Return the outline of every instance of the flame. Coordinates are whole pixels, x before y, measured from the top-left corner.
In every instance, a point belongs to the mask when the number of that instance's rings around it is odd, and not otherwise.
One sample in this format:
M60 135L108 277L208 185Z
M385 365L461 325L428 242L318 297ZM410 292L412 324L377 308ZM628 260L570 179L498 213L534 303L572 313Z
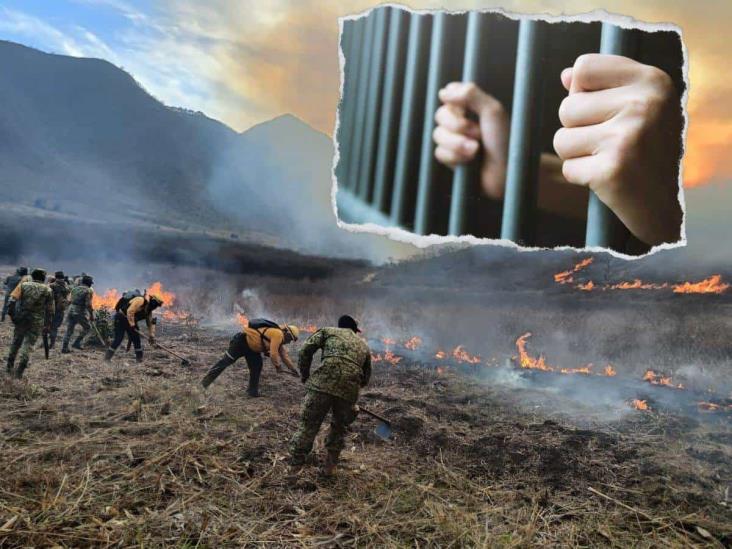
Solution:
M554 279L556 283L563 284L571 284L574 280L573 275L578 272L584 269L594 262L594 257L589 257L577 263L572 269L554 275Z
M413 351L417 349L422 343L422 339L418 336L414 336L408 340L404 343L404 347L408 349Z
M389 346L396 344L396 340L389 338L386 337L381 339L384 345Z
M530 356L526 350L526 341L532 334L529 331L521 336L516 340L516 344L518 351L521 368L544 370L542 371L554 371L554 368L546 364L544 356L540 356L538 359Z
M605 368L604 371L604 375L609 377L613 377L617 375L617 374L616 370L612 367L613 366L608 364Z
M673 388L684 389L684 384L674 384L671 377L664 377L656 373L652 370L648 370L644 375L643 380L655 385L661 385Z
M441 350L438 349L436 353L435 354L435 358L441 360L446 358L447 357L447 353L445 351Z
M92 297L92 307L96 310L104 308L112 310L122 296L120 292L117 289L113 288L108 290L103 294L94 293Z
M477 364L481 362L481 357L478 355L472 355L465 351L462 345L458 345L452 352L452 356L459 362L466 362L470 364Z
M696 293L707 294L709 293L720 294L726 291L731 285L721 282L721 275L716 274L702 281L695 283L686 282L682 284L675 285L673 291L675 293L683 293L681 294Z
M389 364L395 365L399 363L402 359L402 357L394 354L394 353L389 350L386 350L384 354L384 359L385 361L391 363Z
M717 411L721 409L720 405L714 403L708 402L697 402L698 406L700 410L705 411Z
M633 399L631 403L634 408L638 410L646 411L650 409L648 405L646 400Z
M686 282L675 284L665 282L661 283L645 282L639 278L631 281L623 281L613 284L598 285L592 280L582 283L573 284L578 291L609 290L662 290L671 288L674 293L687 294L722 294L730 288L730 284L723 282L721 275L716 274L698 282ZM554 281L559 284L571 284L575 282L574 275L591 264L594 258L589 257L575 265L570 269L554 275Z
M302 332L303 331L307 333L313 333L317 331L317 326L313 324L308 324L302 328Z
M394 366L399 363L402 359L402 357L394 354L391 350L386 350L383 355L378 353L377 354L371 353L371 359L372 363L387 362Z

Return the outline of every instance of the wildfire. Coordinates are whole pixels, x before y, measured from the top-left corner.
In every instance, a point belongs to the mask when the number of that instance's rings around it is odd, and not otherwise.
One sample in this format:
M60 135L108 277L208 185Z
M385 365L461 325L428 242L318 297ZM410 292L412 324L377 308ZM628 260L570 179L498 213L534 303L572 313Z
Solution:
M717 274L698 282L685 282L677 284L646 282L640 279L635 279L631 281L623 281L613 284L598 285L592 280L582 283L577 283L573 286L578 290L587 292L597 290L659 290L672 289L673 293L686 294L722 294L730 288L730 284L723 282L721 275ZM554 275L554 281L562 285L575 283L574 275L593 263L593 258L589 257L578 263L572 268Z
M518 351L520 364L522 368L543 370L544 371L554 371L554 368L546 364L545 358L540 355L538 359L529 355L526 349L526 341L532 334L529 331L521 336L516 340L516 344Z
M612 367L613 366L608 364L605 368L604 371L604 375L609 377L613 377L617 375L617 374L616 370Z
M471 364L477 364L481 362L481 357L478 355L472 355L465 351L462 345L458 345L452 352L452 356L459 362L465 362Z
M563 284L571 284L574 280L573 275L578 272L584 269L594 262L594 257L589 257L577 263L572 269L554 275L554 279L556 283Z
M697 402L698 406L700 410L705 411L717 411L721 409L720 405L714 403L708 402Z
M633 399L631 403L634 408L638 410L646 411L650 410L646 400Z
M648 370L644 375L643 380L655 385L661 385L679 389L684 389L683 384L679 384L675 385L670 377L665 377L657 374L652 370Z
M394 354L391 350L386 350L383 355L378 353L377 354L371 353L371 359L372 363L387 362L394 366L399 363L402 359L402 357Z
M387 346L391 346L395 344L396 344L396 340L386 337L384 338L382 338L382 343Z
M177 298L176 294L170 291L166 291L163 287L161 282L157 281L152 284L146 291L146 295L153 295L159 297L163 302L165 307L170 310L174 307Z
M721 275L713 275L702 281L695 283L686 282L682 284L675 285L673 289L674 293L683 293L681 294L696 293L707 294L709 293L720 294L726 291L730 286L730 285L721 281Z
M113 288L108 290L103 294L94 293L92 297L92 307L96 310L104 308L112 310L122 296L120 292L116 289Z
M404 343L404 347L408 349L413 351L417 349L422 343L422 339L418 336L414 336L408 340Z
M435 358L439 360L445 359L447 357L447 353L446 352L442 350L438 350L435 354Z
M307 333L314 333L316 330L317 332L317 326L313 324L308 324L302 328L302 332L303 331Z
M592 373L591 368L592 370L592 364L587 364L589 365L579 368L563 368L559 370L563 374L578 374L591 375Z

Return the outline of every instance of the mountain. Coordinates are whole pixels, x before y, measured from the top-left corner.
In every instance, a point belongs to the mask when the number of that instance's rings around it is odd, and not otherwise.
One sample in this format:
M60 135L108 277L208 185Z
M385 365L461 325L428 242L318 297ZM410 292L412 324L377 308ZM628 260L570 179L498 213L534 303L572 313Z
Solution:
M273 245L307 253L383 260L401 246L371 235L355 235L337 228L330 201L333 146L330 138L289 114L256 126L240 134L200 113L165 106L145 91L128 73L105 61L49 54L10 42L0 41L0 176L0 200L8 208L54 215L59 219L123 223L175 229Z

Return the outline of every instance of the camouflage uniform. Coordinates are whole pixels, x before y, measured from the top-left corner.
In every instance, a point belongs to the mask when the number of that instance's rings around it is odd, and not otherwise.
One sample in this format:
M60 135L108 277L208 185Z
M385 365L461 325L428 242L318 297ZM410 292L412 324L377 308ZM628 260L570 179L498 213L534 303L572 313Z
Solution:
M70 291L68 283L63 279L56 279L50 285L54 298L55 312L50 330L50 347L53 348L57 338L58 330L63 323L65 313L68 303L68 298Z
M354 406L358 398L359 389L368 383L371 373L371 359L369 346L351 330L346 328L322 328L308 338L300 352L299 364L302 380L306 382L307 394L304 404L300 425L290 444L290 450L293 464L302 464L312 449L313 443L322 423L329 411L332 411L331 424L325 443L330 459L335 463L343 447L347 427L355 418ZM310 377L310 367L313 355L322 348L321 366Z
M81 344L91 329L91 325L86 313L92 310L92 303L93 291L91 287L84 285L78 285L71 288L70 299L70 303L66 330L63 341L62 352L68 352L68 346L77 324L81 325L82 331L73 344L74 348L81 349Z
M38 338L44 329L48 328L54 313L54 305L53 296L50 288L42 282L32 281L20 283L19 295L16 299L15 313L13 315L13 321L15 325L14 334L7 361L7 370L10 375L12 373L17 356L19 360L14 376L20 379L28 365L30 354ZM13 294L19 293L17 287Z

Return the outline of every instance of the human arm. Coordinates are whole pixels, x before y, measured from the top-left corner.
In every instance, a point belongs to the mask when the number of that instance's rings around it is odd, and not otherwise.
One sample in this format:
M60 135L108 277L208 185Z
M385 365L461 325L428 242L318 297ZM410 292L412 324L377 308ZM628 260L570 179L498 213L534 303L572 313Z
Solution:
M325 335L322 330L318 330L307 339L300 350L298 362L298 366L302 382L305 383L310 375L310 370L314 354L320 349L322 349L325 342Z
M281 345L279 353L281 360L285 365L293 374L297 374L297 370L294 365L290 357L285 345Z
M361 387L366 387L369 383L372 371L371 358L371 354L369 351L363 364L362 369Z
M678 176L682 122L679 98L670 77L660 69L620 56L600 54L589 54L578 57L573 67L562 71L561 81L569 93L560 106L558 115L563 126L555 135L554 146L558 156L544 154L541 159L539 181L539 207L553 213L581 217L586 206L587 189L592 190L620 219L637 238L650 245L678 241L683 216L678 198ZM436 113L435 156L442 163L452 167L471 160L482 150L481 181L486 195L500 199L504 192L509 129L506 115L501 104L472 83L451 83L440 91L441 106ZM479 122L472 121L466 115L470 112L478 114Z

